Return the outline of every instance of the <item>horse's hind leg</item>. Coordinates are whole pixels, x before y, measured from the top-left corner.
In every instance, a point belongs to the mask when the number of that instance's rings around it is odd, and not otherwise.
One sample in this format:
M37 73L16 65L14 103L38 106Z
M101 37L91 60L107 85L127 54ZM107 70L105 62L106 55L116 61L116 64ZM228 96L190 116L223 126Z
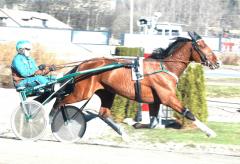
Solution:
M159 123L158 115L159 111L160 103L156 102L152 103L154 104L149 104L149 109L150 107L149 112L150 121L149 128L155 128Z
M160 103L161 103L155 92L153 92L154 96L154 102L151 104L149 104L149 113L150 121L149 128L155 128L159 123L159 118L158 118Z
M99 116L100 116L104 118L110 117L111 115L110 109L112 106L114 100L115 94L103 89L99 90L95 93L95 94L99 96L101 100L101 107L99 112Z
M100 97L102 103L101 106L99 113L99 117L112 128L120 135L122 136L123 140L127 140L127 137L125 133L119 124L118 124L112 119L110 109L112 107L115 95L115 94L106 90L100 90L95 93L96 94Z

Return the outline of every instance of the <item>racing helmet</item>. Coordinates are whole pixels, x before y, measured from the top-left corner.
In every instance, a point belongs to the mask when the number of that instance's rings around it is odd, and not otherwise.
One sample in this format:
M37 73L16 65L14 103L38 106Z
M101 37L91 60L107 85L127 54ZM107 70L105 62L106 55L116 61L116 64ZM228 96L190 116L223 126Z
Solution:
M25 49L27 49L31 50L32 49L32 45L30 41L25 40L22 40L18 41L16 45L16 49L17 51Z

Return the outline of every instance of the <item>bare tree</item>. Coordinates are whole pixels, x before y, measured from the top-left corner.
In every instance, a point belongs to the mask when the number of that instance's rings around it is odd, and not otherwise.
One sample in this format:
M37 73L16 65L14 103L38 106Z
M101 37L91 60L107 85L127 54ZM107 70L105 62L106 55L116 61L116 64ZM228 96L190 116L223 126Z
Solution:
M220 29L237 29L240 25L239 16L240 18L240 7L239 0L204 0L200 1L192 0L134 0L134 31L138 31L137 20L142 16L150 17L156 12L161 12L162 14L158 21L161 22L166 22L177 23L185 25L183 30L193 30L203 34L215 33L211 30ZM0 7L6 7L11 8L15 5L17 5L22 9L43 12L53 15L53 16L75 28L94 30L100 29L100 27L105 27L118 36L124 32L129 32L129 22L130 0L116 0L116 9L112 11L110 5L113 0L0 0Z

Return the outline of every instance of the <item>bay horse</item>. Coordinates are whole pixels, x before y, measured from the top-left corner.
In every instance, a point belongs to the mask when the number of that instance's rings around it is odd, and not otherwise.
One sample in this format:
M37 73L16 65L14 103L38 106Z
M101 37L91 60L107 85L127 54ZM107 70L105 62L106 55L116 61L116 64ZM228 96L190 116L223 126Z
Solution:
M176 96L176 86L180 76L191 62L193 61L209 67L209 68L214 69L219 68L219 63L217 57L200 36L195 32L188 32L190 38L185 38L179 37L165 50L160 54L156 54L149 58L143 59L144 77L140 82L141 88L141 93L140 93L142 102L149 104L150 110L150 115L154 116L158 113L159 105L162 104L170 107L174 110L193 122L204 132L209 136L215 136L216 134L204 124L199 121L191 112L190 110L183 106ZM128 59L104 58L97 58L85 61L78 66L77 71L86 70L107 65L115 62L120 63L126 63L126 67L109 70L76 77L74 83L75 85L73 91L59 102L55 102L54 109L58 109L66 104L70 104L84 100L88 100L95 93L100 97L102 104L99 113L100 117L114 125L114 121L110 119L110 109L113 103L115 94L117 94L129 99L137 101L135 94L134 80L132 80L131 69L128 64L132 62ZM124 133L118 128L117 132L121 135Z

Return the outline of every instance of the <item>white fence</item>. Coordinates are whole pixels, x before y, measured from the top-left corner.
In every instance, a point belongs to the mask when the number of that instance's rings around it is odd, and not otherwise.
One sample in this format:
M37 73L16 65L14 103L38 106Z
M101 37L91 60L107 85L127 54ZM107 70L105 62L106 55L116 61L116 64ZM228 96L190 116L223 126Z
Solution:
M104 51L109 44L110 37L110 33L106 31L84 31L68 29L47 28L15 27L0 27L0 42L9 41L15 41L23 39L39 42L52 45L63 44L67 43L72 44L78 45L80 48L84 49L94 52L98 52L101 50L100 54L109 55L110 53L110 47L108 50ZM160 47L165 48L173 41L169 36L157 35L133 34L124 34L123 45L129 47L143 47L146 53L150 53L155 49ZM203 37L203 38L212 50L216 51L225 52L229 52L237 54L240 54L240 38L231 38L209 37ZM105 48L99 48L103 46ZM97 50L95 45L97 45Z
M80 58L85 58L110 55L111 53L111 47L107 45L109 45L109 38L110 40L109 32L105 31L84 31L68 29L46 28L42 28L20 27L22 28L16 27L0 27L0 42L12 41L25 40L29 40L34 43L39 43L45 46L48 50L58 54L76 54L73 56L73 60L79 60L79 54L83 56ZM60 58L65 56L61 55Z

